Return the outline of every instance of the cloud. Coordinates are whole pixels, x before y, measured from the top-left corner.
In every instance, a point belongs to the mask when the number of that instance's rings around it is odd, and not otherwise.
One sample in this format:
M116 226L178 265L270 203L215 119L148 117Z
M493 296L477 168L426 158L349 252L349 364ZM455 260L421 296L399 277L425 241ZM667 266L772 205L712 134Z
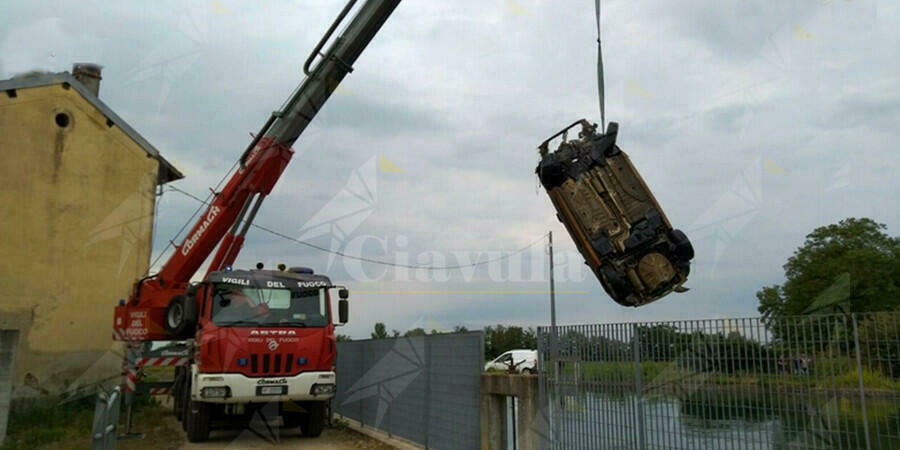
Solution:
M792 2L775 1L610 1L604 9L604 47L608 120L620 122L620 141L676 226L694 232L698 269L689 281L690 291L637 310L621 308L608 299L590 273L558 287L587 293L560 296L560 322L657 319L756 314L755 290L782 278L781 264L813 228L852 215L872 216L895 234L900 227L896 150L900 59L899 7L871 0ZM344 188L350 176L373 157L386 157L404 172L379 172L377 201L347 236L373 235L394 243L402 237L411 256L430 251L495 251L519 248L552 228L559 251L576 251L533 175L539 142L582 116L598 122L593 5L578 1L403 2L295 146L296 156L256 220L263 225L297 235ZM303 60L343 4L335 0L252 5L222 0L193 6L62 2L51 7L28 3L11 5L0 20L0 78L31 69L68 70L74 60L104 64L101 97L190 176L177 185L202 197L219 180L264 121L300 81ZM397 327L424 316L445 324L510 322L546 323L548 310L546 295L489 296L473 294L392 297L378 294L355 294L354 318L345 330L363 336L377 320ZM237 265L289 263L325 270L329 256L252 229ZM157 253L197 207L194 201L168 192L158 210ZM478 271L465 290L495 290ZM393 283L392 289L443 289L446 285L421 286L411 281ZM515 289L541 290L543 281L516 283ZM172 61L172 70L156 70L160 61ZM373 246L365 256L381 256L381 250Z

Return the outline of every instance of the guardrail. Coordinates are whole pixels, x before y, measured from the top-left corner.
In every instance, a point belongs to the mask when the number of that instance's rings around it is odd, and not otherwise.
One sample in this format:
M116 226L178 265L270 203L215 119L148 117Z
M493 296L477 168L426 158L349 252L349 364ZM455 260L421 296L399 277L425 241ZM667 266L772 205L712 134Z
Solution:
M92 430L92 450L112 450L116 448L118 435L118 425L122 391L120 386L116 386L112 391L108 392L98 388L97 400L96 402Z

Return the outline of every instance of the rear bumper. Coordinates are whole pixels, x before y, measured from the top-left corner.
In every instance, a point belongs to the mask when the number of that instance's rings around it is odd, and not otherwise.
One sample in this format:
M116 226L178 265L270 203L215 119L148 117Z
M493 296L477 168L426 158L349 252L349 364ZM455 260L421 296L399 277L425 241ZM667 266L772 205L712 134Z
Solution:
M193 400L214 403L258 403L292 401L325 401L333 398L336 380L335 373L331 371L323 371L305 372L295 376L281 377L277 376L261 378L247 376L240 374L218 373L198 373L195 364L192 369L191 396ZM204 394L204 388L209 388L207 392L224 387L228 387L228 395L224 397L211 397ZM313 385L321 385L332 386L329 394L312 394ZM263 387L272 388L277 391L279 387L285 394L264 395L261 391Z

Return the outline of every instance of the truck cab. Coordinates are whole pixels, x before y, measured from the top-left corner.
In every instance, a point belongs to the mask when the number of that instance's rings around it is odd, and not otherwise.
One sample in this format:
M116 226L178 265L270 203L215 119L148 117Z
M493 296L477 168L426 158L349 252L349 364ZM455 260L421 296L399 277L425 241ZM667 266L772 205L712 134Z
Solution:
M315 274L308 268L292 268L284 270L224 270L211 273L205 280L189 289L185 305L196 305L196 312L185 308L181 322L192 322L196 318L192 339L187 340L192 351L191 363L178 371L175 384L176 416L183 416L190 440L205 440L210 429L216 422L231 418L251 418L260 407L277 403L283 426L300 426L305 435L318 435L325 420L325 405L334 395L336 383L334 364L337 349L331 295L336 289L339 295L337 323L347 323L347 289L332 285L328 277Z

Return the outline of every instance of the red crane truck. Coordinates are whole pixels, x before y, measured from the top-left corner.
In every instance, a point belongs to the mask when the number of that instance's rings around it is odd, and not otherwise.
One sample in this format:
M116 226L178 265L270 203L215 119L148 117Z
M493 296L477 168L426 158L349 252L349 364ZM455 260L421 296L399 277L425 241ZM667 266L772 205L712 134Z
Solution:
M293 155L292 146L346 75L351 72L355 61L399 4L401 0L365 0L340 35L321 53L334 31L352 9L356 0L350 0L307 59L304 70L307 76L278 112L274 112L245 150L234 173L221 191L215 193L207 208L159 272L137 281L128 301L122 300L114 313L114 339L127 341L134 350L154 341L177 341L188 350L187 364L177 368L174 386L175 410L192 442L207 441L211 428L236 419L247 419L264 405L278 405L283 426L299 426L306 437L320 435L326 418L326 404L334 395L336 383L335 368L336 344L330 292L339 290L339 323L346 323L348 314L347 289L332 284L329 278L305 268L237 270L231 268L243 244L247 232L265 197L270 193ZM218 245L203 281L192 284L191 279ZM130 358L129 370L134 371L137 358Z

